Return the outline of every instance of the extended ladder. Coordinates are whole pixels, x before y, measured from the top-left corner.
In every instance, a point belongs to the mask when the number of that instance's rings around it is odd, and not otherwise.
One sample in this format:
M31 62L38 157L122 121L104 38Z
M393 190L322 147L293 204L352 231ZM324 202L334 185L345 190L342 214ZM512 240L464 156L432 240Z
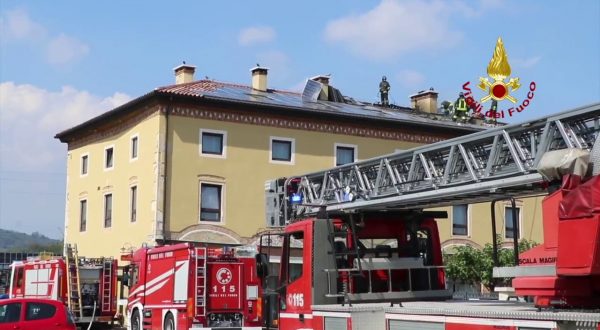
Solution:
M580 148L590 150L600 134L600 102L548 117L519 124L500 127L400 152L287 179L282 187L283 180L275 180L267 185L268 194L277 194L279 199L271 210L267 210L269 216L279 218L272 222L284 224L298 216L315 214L320 210L331 212L361 209L411 209L483 202L506 196L525 197L544 193L543 179L536 171L543 154L549 151L571 148ZM289 185L297 185L297 195L287 196ZM297 204L291 204L292 197L302 200Z
M76 319L81 318L83 314L83 310L81 304L81 290L79 272L79 260L77 252L77 247L67 244L66 249L66 265L67 271L68 293L68 306L71 311Z
M102 263L102 295L101 300L102 306L101 308L102 312L110 312L112 305L112 296L113 286L112 288L113 267L114 261L111 259L104 259Z

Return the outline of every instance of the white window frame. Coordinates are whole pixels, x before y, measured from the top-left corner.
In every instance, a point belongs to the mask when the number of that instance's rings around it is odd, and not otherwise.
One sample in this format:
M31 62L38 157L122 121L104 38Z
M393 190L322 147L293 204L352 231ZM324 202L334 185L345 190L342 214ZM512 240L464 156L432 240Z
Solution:
M103 194L103 202L102 207L103 205L102 214L102 228L105 229L109 229L113 227L114 213L114 208L115 204L114 201L114 196L113 192L107 192ZM110 226L106 227L106 197L107 195L111 195L111 217Z
M108 145L110 146L105 146L104 150L103 163L103 167L104 171L110 171L114 169L115 167L115 162L116 156L115 149L114 145ZM111 167L107 167L107 150L110 150L108 149L112 149L112 165Z
M136 161L139 157L140 148L140 142L139 133L137 133L131 136L130 137L130 147L129 154L130 162ZM136 141L136 153L135 157L132 156L133 150L133 144L134 138ZM113 153L114 154L114 150ZM114 155L113 156L114 159Z
M226 189L225 183L212 181L200 180L198 186L198 190L199 194L198 195L198 223L204 224L225 225L225 199L226 193L225 189ZM221 187L220 206L220 217L219 221L210 221L201 219L202 207L202 184L206 184L210 185L219 186Z
M450 228L450 232L452 237L461 238L467 238L471 237L471 205L466 203L467 207L466 213L467 215L467 235L458 235L454 234L454 229L453 231L454 225L454 215L453 208L451 214ZM464 205L466 204L462 204L460 205ZM453 205L452 208L454 207Z
M79 165L80 177L87 177L89 173L90 169L90 156L89 152L87 152L80 155L80 163ZM82 173L83 169L83 161L84 157L87 157L86 172L87 173Z
M89 216L88 218L89 212L89 203L87 197L85 198L81 198L79 201L79 210L78 215L79 213L78 223L79 233L83 233L87 232L88 225L89 221ZM81 206L82 202L85 202L86 205L85 216L86 221L85 230L81 230L81 223L82 217Z
M516 207L514 208L519 209L518 214L519 219L518 220L518 240L521 240L523 237L522 225L523 225L522 221L523 217L523 206L518 204L514 206ZM511 241L514 239L506 237L507 210L508 208L512 208L512 205L508 204L504 204L503 217L503 240L507 241ZM514 232L514 227L513 230Z
M129 186L129 223L137 223L138 216L139 194L138 184L133 184ZM132 209L133 201L132 190L135 186L136 196L135 202L136 204L135 212L136 216L134 221L132 218Z
M358 159L358 146L353 144L335 143L334 142L333 155L333 166L344 166L342 165L337 165L337 149L338 147L349 148L353 148L354 152L353 154L354 162L360 161Z
M282 137L274 136L270 136L269 141L269 162L275 164L294 165L295 163L295 139L293 138ZM272 151L273 143L275 140L280 141L290 142L291 143L290 150L290 159L289 161L279 160L274 160L273 158Z
M226 159L227 153L227 131L209 129L201 128L199 132L199 155L203 157L217 158ZM203 133L221 134L223 136L222 143L222 154L215 154L203 153L202 148L202 139Z

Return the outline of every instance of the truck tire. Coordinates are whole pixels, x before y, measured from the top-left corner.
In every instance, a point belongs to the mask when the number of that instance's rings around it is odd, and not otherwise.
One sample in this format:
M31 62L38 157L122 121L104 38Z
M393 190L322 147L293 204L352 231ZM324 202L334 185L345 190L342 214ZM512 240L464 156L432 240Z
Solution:
M134 330L141 330L141 322L140 317L139 310L136 309L132 314L131 319L131 329Z
M175 330L174 319L172 314L168 312L165 318L163 329L166 330Z

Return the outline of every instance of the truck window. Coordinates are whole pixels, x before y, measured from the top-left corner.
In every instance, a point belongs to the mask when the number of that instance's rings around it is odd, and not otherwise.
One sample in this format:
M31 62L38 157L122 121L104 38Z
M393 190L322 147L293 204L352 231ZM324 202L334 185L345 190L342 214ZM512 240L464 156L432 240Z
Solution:
M15 273L15 278L13 283L15 283L15 287L18 289L22 289L23 285L23 282L24 270L21 266L19 269L18 267ZM21 292L20 290L16 292Z
M139 264L135 263L133 264L131 264L130 273L130 280L131 286L135 285L138 283L139 275Z
M288 267L288 284L294 281L302 276L302 268L303 264L295 262L294 261L299 259L301 260L303 256L304 238L304 232L291 233L287 242L289 245L289 250L287 263Z

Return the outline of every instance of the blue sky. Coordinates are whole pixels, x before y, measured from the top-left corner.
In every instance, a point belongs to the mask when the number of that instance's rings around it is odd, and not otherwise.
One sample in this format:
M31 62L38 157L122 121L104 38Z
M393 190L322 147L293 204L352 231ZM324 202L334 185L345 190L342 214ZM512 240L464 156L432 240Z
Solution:
M290 90L300 89L306 78L321 74L332 74L331 83L345 94L361 101L376 102L380 76L386 75L391 85L390 100L398 105L409 105L409 95L433 86L440 94L440 100L454 100L466 81L474 83L484 75L498 37L502 36L514 77L519 77L523 86L514 95L522 101L531 80L537 85L534 99L527 109L506 121L519 122L600 101L600 1L511 1L489 0L465 1L367 0L289 2L285 1L99 1L95 2L3 0L0 4L0 228L29 232L38 231L51 237L61 238L64 219L66 146L53 139L54 134L161 86L174 83L173 68L184 61L197 67L196 77L246 84L250 82L249 69L257 63L269 68L269 87ZM509 102L501 102L500 108L510 108Z

